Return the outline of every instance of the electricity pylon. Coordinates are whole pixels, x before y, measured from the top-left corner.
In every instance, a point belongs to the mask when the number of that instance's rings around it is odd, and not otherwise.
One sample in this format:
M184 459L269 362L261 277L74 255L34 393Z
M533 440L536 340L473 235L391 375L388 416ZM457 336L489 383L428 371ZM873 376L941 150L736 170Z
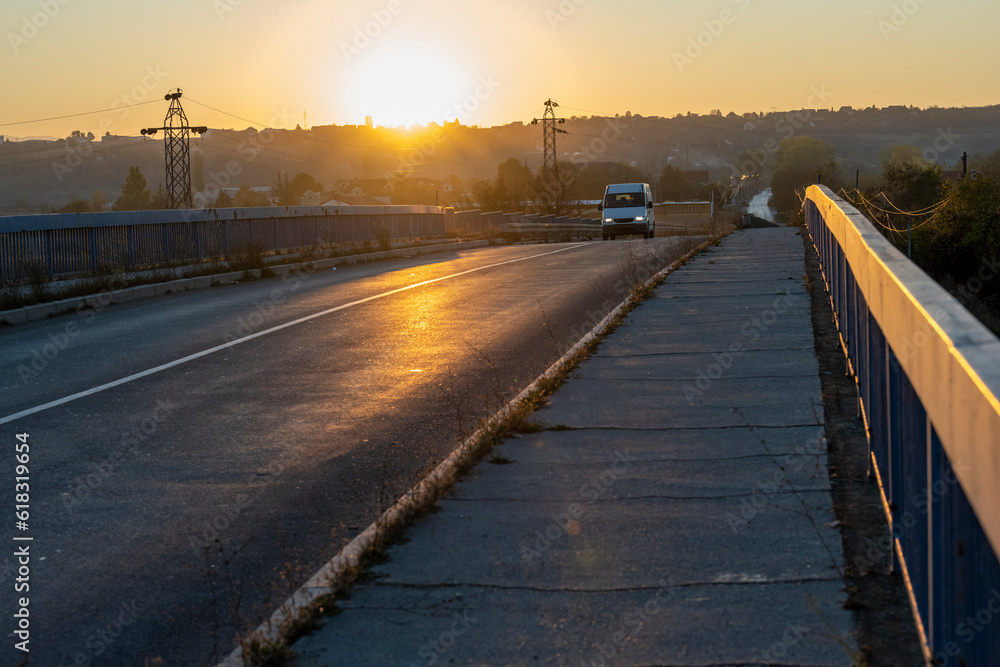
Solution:
M168 93L164 99L171 102L162 128L143 128L140 134L152 136L159 131L164 131L166 178L166 189L167 207L171 209L193 208L191 185L190 152L190 132L202 134L208 131L206 126L189 127L186 115L180 103L182 92L178 87L175 92Z
M545 103L546 110L542 119L533 119L532 124L537 125L540 121L543 126L543 144L544 148L543 167L543 176L547 177L550 175L554 176L558 175L558 154L556 150L556 134L561 133L566 134L567 132L556 127L556 125L565 123L566 119L556 117L554 108L560 106L550 98Z

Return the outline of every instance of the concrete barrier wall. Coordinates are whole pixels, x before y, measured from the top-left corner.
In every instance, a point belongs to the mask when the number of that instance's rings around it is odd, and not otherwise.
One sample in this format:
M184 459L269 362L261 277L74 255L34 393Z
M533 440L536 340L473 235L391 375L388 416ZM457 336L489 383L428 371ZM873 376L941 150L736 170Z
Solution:
M863 415L867 426L873 473L878 477L894 542L927 651L946 662L959 656L967 664L994 664L1000 655L1000 626L976 630L965 621L988 613L1000 623L1000 429L1000 341L951 296L885 239L862 214L823 186L811 186L804 205L807 224L818 251L844 347L857 380Z

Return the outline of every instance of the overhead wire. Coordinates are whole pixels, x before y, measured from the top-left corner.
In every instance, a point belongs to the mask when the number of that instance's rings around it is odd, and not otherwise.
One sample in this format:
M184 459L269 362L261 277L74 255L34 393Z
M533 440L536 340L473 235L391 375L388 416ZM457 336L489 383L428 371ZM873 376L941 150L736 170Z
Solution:
M39 123L78 117L119 110L119 109L137 107L161 101L157 99L131 104L115 106L110 108L51 117L39 119L13 122L0 123L0 127L7 127L19 125Z
M910 212L902 211L888 199L884 192L879 193L890 205L897 209L899 213L887 210L877 206L872 202L858 189L854 189L849 193L842 187L839 192L843 194L848 201L856 206L862 206L868 211L870 220L893 233L901 235L915 231L935 221L941 212L951 200L947 199L923 210L923 215L930 215L927 219L918 224L907 229L899 229L892 225L882 222L877 215L872 214L872 209L888 216L903 214L914 217L921 217ZM851 194L856 194L858 199L857 203L851 199Z

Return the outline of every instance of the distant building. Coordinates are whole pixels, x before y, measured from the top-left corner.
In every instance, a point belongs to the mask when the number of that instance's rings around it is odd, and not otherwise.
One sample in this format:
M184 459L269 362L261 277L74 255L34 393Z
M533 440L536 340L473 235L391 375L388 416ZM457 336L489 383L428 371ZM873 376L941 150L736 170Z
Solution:
M345 195L355 197L370 196L374 197L387 196L390 194L390 185L388 179L351 179L338 181L336 184L336 189Z
M323 201L324 197L323 193L316 192L309 190L302 195L299 199L299 204L305 206L321 205Z
M116 142L121 143L133 143L140 142L145 139L141 136L127 136L107 134L101 137L101 143L112 143Z
M336 198L323 203L322 206L327 207L354 206L386 206L391 204L391 197L343 196L339 196Z
M743 127L744 131L752 131L756 130L756 126L753 122L749 121L745 123Z

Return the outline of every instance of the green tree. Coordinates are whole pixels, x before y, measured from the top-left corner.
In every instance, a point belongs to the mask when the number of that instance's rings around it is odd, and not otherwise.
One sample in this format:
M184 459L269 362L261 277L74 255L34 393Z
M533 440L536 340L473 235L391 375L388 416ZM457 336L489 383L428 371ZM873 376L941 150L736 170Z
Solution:
M473 197L480 208L485 211L519 212L523 210L523 202L532 197L535 186L534 177L530 169L516 158L509 158L498 165L496 180L485 179L474 182L471 187Z
M882 189L891 202L904 211L917 211L922 210L940 201L943 189L942 170L938 164L925 159L918 148L908 145L897 145L885 149L882 154Z
M225 190L221 190L214 204L214 208L229 208L234 206L234 201L232 196Z
M96 189L91 200L91 210L100 212L105 210L108 200L100 189Z
M293 193L290 186L290 181L286 173L282 172L278 172L275 180L270 189L271 197L277 201L279 205L286 206L292 206L298 204L298 199Z
M782 140L775 153L775 164L771 183L772 191L770 205L782 214L791 214L798 210L801 204L801 197L808 186L817 183L818 177L822 176L823 183L833 187L837 177L837 167L836 156L833 150L825 141L809 136L801 136Z
M694 188L681 169L667 164L661 172L658 195L662 201L688 201L692 196Z
M88 200L82 199L75 199L57 210L57 212L64 213L76 213L91 212L91 204Z
M321 193L325 190L323 183L318 181L311 175L304 172L300 172L293 177L288 183L288 189L297 202L298 198L302 197L307 191L311 191Z
M263 193L252 190L248 184L242 184L239 188L235 196L234 201L235 206L240 208L249 207L263 207L271 205L268 199Z
M574 164L566 162L558 162L558 174L548 174L543 171L535 178L535 196L540 212L559 216L575 210L579 210L580 206L571 203L580 199L580 171Z
M151 198L146 179L138 166L131 167L121 188L121 196L115 201L115 209L120 211L129 210L145 210L150 208Z
M167 198L162 182L158 187L157 192L151 195L149 208L156 210L164 210L168 208Z
M971 163L970 168L973 173L973 177L978 178L984 177L992 179L996 181L1000 181L1000 149L991 155L974 157Z
M200 150L191 150L191 169L192 187L195 192L204 192L206 185L204 174L204 153Z
M948 201L941 210L923 224L917 222L913 234L913 258L916 263L937 279L947 276L961 283L977 276L985 260L995 261L1000 255L1000 183L990 178L966 179L946 184L943 194ZM984 280L980 296L984 298L1000 294L1000 280Z

